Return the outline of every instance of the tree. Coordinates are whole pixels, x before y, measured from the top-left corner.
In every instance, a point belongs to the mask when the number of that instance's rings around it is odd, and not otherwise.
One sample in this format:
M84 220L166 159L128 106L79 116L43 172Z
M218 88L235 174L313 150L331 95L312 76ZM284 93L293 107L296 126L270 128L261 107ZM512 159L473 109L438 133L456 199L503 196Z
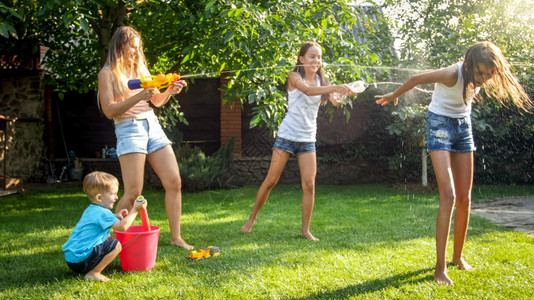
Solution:
M52 73L59 90L74 90L85 92L96 89L96 73L104 61L111 34L118 25L130 24L139 30L143 37L149 66L153 73L172 70L182 73L203 73L218 76L224 71L223 76L229 76L226 101L233 101L237 98L247 102L258 104L251 126L266 124L272 131L276 130L284 115L286 107L284 86L288 71L294 66L299 46L306 40L314 40L322 44L325 49L325 61L332 65L326 70L332 81L337 82L360 78L368 79L370 75L363 66L387 63L393 56L390 51L378 51L390 48L388 36L383 34L384 22L372 22L368 13L360 6L349 5L350 1L344 0L306 1L278 0L174 0L164 1L106 0L89 1L67 0L48 0L39 2L25 0L9 2L5 7L8 16L20 39L31 36L31 45L42 44L50 48L45 58L45 64ZM365 29L365 42L356 42L350 28L359 22ZM166 106L163 110L169 124L176 122L173 118L177 103ZM382 17L379 12L373 12L374 16ZM32 34L24 35L18 33L27 31ZM13 33L10 40L18 37Z
M400 46L401 65L412 68L431 69L446 67L461 60L467 48L477 41L490 40L499 46L511 64L520 81L532 97L534 90L534 79L531 75L534 69L534 10L527 1L515 0L448 0L398 1L386 0L387 10L394 13L389 14L392 26L398 34ZM477 138L477 144L487 145L484 151L477 152L475 165L478 179L482 182L532 182L534 176L530 167L532 163L523 163L534 159L529 151L522 151L532 147L534 140L534 116L530 114L522 114L513 108L503 108L490 99L484 104L473 106L474 133ZM424 121L419 114L411 114L412 102L400 107L399 116L403 116L392 124L392 128L403 128L403 133L395 132L390 133L411 137ZM428 99L422 97L418 102L426 107L429 103ZM406 119L410 119L415 127L406 127ZM503 158L510 158L510 164L501 164ZM422 140L425 133L420 131Z
M84 93L95 89L97 73L106 58L111 35L118 26L122 25L128 14L139 8L138 1L132 0L122 0L114 1L106 0L88 1L66 0L51 0L41 1L23 0L8 2L6 6L0 2L0 11L3 15L5 21L0 25L0 31L2 43L0 47L2 53L17 57L20 61L39 54L39 46L45 46L49 49L44 58L45 69L49 71L51 76L47 77L48 83L56 85L56 90L62 92L72 90Z
M371 77L362 66L381 64L393 57L389 52L381 57L376 54L378 49L390 49L390 41L377 26L385 23L369 22L369 15L360 7L348 5L348 1L339 0L315 1L294 1L288 0L266 1L221 0L217 1L169 1L168 7L144 7L129 20L143 33L148 59L157 71L173 70L183 74L204 74L228 76L230 80L227 88L225 101L233 101L237 98L244 102L257 104L251 126L265 125L273 132L277 129L286 111L285 84L287 75L296 62L296 56L301 44L307 40L315 40L324 46L324 61L330 63L327 72L331 81L338 82L361 78L366 80ZM366 25L368 37L364 45L355 41L351 28L358 22ZM164 109L174 109L171 104Z

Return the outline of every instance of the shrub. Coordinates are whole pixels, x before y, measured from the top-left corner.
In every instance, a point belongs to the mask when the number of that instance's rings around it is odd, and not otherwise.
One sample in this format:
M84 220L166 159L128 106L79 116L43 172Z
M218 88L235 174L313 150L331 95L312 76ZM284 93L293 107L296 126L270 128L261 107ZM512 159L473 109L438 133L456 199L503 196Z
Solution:
M233 138L223 145L211 156L206 156L200 148L184 144L178 147L176 151L177 153L181 176L182 180L183 188L192 191L201 191L213 188L224 188L223 184L218 180L223 173L229 168L233 160L234 146L234 140Z

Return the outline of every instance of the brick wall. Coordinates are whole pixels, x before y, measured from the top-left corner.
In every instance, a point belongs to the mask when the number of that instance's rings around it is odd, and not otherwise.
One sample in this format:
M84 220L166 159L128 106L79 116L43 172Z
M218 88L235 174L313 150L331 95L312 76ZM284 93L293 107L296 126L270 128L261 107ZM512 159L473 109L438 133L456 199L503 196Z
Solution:
M223 103L224 93L221 91L220 98L221 107L220 114L220 135L221 145L226 143L228 141L233 137L235 138L235 147L234 153L236 157L241 157L242 153L242 116L241 107L239 99L235 99L235 102L231 102ZM221 77L220 82L220 87L225 87L228 81L225 77Z

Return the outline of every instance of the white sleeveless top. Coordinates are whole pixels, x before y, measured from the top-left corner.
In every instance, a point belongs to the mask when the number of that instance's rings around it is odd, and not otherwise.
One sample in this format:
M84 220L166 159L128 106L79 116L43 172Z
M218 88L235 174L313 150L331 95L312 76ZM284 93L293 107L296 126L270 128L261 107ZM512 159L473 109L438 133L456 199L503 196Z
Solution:
M146 119L155 117L154 111L147 101L139 101L127 111L121 115L113 119L115 125L128 120L137 119ZM142 90L138 89L136 90L129 90L126 96L122 99L115 99L120 102L133 96L140 92ZM103 67L111 71L108 65ZM114 76L113 79L114 81ZM116 83L111 83L114 84Z
M480 88L475 89L475 94L469 99L467 99L467 106L463 100L463 87L464 81L462 73L463 66L463 62L460 62L455 65L458 71L458 78L456 84L452 87L448 87L441 83L435 83L435 87L432 96L432 100L429 106L429 111L439 115L454 118L462 118L470 115L471 111L472 98L477 94Z
M282 122L278 130L277 136L295 142L316 142L317 121L316 123L319 108L321 101L321 95L312 96L308 96L298 89L288 91L288 103L289 107L287 113ZM320 87L320 78L317 77L317 82Z

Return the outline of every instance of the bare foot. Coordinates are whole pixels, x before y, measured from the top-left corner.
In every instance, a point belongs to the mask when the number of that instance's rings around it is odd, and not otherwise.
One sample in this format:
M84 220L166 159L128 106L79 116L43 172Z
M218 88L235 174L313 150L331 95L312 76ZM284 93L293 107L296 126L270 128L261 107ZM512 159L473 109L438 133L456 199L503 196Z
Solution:
M95 280L103 282L106 282L110 280L110 279L100 273L88 273L85 275L85 279L88 280Z
M309 232L304 232L300 235L303 237L309 240L314 241L319 241L319 239L315 237L308 231Z
M246 234L250 233L254 224L254 221L252 221L248 220L243 226L241 230L242 234Z
M437 284L447 285L448 286L452 286L454 285L453 282L448 276L446 272L440 272L436 271L434 274L434 279Z
M472 271L476 269L475 268L471 266L462 258L458 259L453 259L453 263L457 265L458 266L460 270Z
M188 244L182 239L181 238L176 241L171 241L171 245L172 245L176 246L181 247L187 250L193 250L194 248L195 247Z

